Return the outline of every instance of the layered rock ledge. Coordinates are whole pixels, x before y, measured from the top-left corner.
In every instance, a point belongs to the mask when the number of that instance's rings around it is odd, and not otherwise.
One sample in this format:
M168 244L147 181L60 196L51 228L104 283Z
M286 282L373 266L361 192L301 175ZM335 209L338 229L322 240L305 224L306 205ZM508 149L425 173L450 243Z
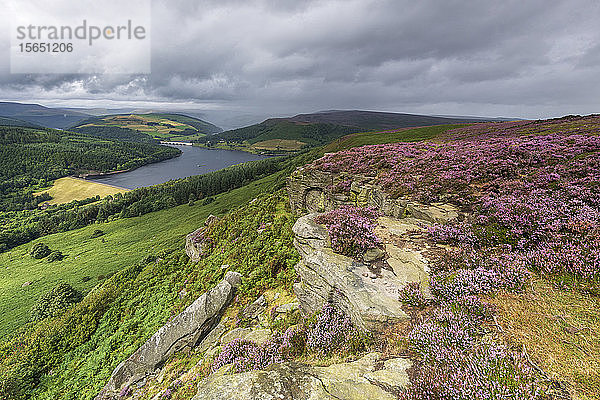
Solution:
M397 398L398 392L407 386L409 380L407 372L411 365L410 360L403 358L395 358L383 361L379 353L370 353L355 362L336 364L326 367L317 367L291 362L272 365L265 370L252 371L229 375L227 365L207 378L199 384L198 391L193 400L219 400L223 399L236 400L260 399L269 400L281 399L292 400L356 400L360 399L381 400L392 400Z
M428 283L429 261L426 254L430 247L425 234L427 221L408 218L399 220L387 217L379 218L376 233L384 244L385 251L372 259L365 257L368 261L360 261L335 253L330 246L329 235L325 227L314 222L314 218L319 214L312 213L299 218L293 228L295 246L302 258L295 268L301 280L294 285L294 291L299 301L302 312L308 316L321 308L325 302L333 303L345 312L356 326L365 329L378 329L382 324L398 322L408 318L399 299L399 291L409 283L417 282L426 296L429 294Z
M287 186L290 205L294 213L299 214L328 211L343 205L355 205L375 208L383 215L395 218L411 217L431 222L446 222L460 217L458 210L452 205L445 203L434 203L426 205L403 198L394 198L383 190L374 177L327 172L299 167L288 177ZM338 191L335 187L341 182L351 182L349 190Z
M364 329L376 329L380 323L389 323L409 318L402 310L398 292L409 283L418 282L426 297L430 296L428 281L429 264L436 247L429 242L426 230L431 223L443 223L462 218L457 207L446 203L423 204L403 198L393 198L384 191L374 177L326 172L302 167L293 172L288 179L288 192L291 208L297 214L311 213L299 218L293 228L295 236L294 244L303 259L295 267L301 281L293 286L304 314L312 314L321 308L324 302L333 302L349 315L355 325ZM328 233L325 227L315 223L314 218L319 214L346 205L373 207L383 216L378 219L375 234L383 243L382 249L374 249L357 260L337 254L332 250Z

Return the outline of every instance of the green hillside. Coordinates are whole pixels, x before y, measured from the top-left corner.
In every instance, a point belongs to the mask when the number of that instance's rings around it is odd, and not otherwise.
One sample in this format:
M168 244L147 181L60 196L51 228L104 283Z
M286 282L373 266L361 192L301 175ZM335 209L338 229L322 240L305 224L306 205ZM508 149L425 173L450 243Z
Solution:
M152 213L139 217L122 219L110 222L93 224L84 228L46 236L32 242L22 245L0 255L0 338L28 321L30 308L39 297L60 282L67 282L82 292L86 293L113 273L127 266L138 262L165 249L181 249L185 235L198 228L209 214L219 215L240 206L264 192L269 192L278 183L279 175L274 175L241 188L215 197L215 201L205 205L198 201L194 206L184 205ZM33 245L41 241L54 250L58 250L67 256L62 261L50 263L45 259L37 260L28 254ZM95 230L100 230L105 233L97 238L92 237ZM25 282L31 282L29 286L21 287Z
M49 199L41 197L34 198L33 192L43 189L53 180L72 174L92 171L103 172L128 169L174 157L181 153L178 149L151 143L133 143L95 138L86 135L44 128L37 129L7 126L0 126L0 211L17 211L25 209L35 209L38 204ZM3 229L0 239L6 233ZM1 225L5 218L0 218Z
M305 147L321 146L346 135L353 133L379 131L424 126L439 125L466 122L475 122L468 120L407 114L362 111L328 111L311 114L302 114L287 118L274 118L266 120L261 123L228 131L209 137L200 138L199 142L214 146L221 146L225 143L230 146L252 151L293 151Z
M92 118L83 121L72 127L71 130L82 133L103 138L107 138L134 141L170 140L183 141L192 141L210 135L221 132L220 128L208 122L195 118L179 114L157 113L135 114L113 115Z

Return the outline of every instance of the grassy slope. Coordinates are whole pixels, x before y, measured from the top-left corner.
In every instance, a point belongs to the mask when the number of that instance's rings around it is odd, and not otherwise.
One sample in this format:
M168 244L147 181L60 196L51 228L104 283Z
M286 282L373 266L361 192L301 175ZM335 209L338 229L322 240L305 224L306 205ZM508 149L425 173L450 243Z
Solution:
M81 179L69 177L66 177L55 180L53 184L49 189L34 194L38 195L46 191L53 199L48 202L51 204L61 204L68 203L74 200L82 200L99 195L101 198L118 193L123 193L129 191L128 189L120 188L113 186Z
M498 307L498 322L504 332L505 339L511 345L526 349L536 363L554 379L563 383L575 399L597 399L600 394L600 298L573 291L557 289L545 281L536 280L527 292L519 295L507 293L499 295L489 301Z
M0 337L27 321L29 310L36 300L59 282L66 281L79 290L87 292L98 283L98 276L109 274L134 263L162 249L182 246L184 236L199 227L209 214L219 214L247 202L275 184L279 178L277 174L252 183L245 187L217 196L213 203L202 207L198 201L193 207L185 205L133 218L123 219L101 224L96 224L77 230L47 236L16 248L0 255ZM36 260L27 254L29 250L36 242L45 242L52 249L59 250L68 255L63 261L50 263L45 260ZM98 238L90 239L91 233L97 229L103 230L106 234ZM81 280L86 276L93 278L85 283ZM24 282L32 282L30 286L22 287Z
M466 126L468 124L454 124L452 125L447 125L429 126L417 128L407 128L390 132L375 132L357 133L345 136L331 143L324 148L325 152L335 152L350 148L373 144L383 144L403 142L409 142L432 139L441 134L449 130Z
M84 300L61 315L27 327L9 341L0 343L0 400L28 399L92 399L106 382L114 368L144 342L161 326L220 280L225 272L223 264L242 273L243 279L235 304L244 305L269 288L290 288L295 278L293 267L298 262L298 256L293 247L291 229L294 219L289 211L284 190L274 190L266 180L257 188L262 192L257 201L247 203L209 227L207 235L213 239L213 244L199 263L192 263L180 248L174 251L159 252L155 257L136 264L124 265L123 269L88 294ZM274 180L281 182L283 175Z
M221 129L207 122L194 118L177 114L154 113L150 114L142 114L116 115L100 117L85 121L74 128L76 130L81 129L85 132L86 128L94 127L115 128L124 128L138 133L145 134L157 139L188 140L197 139L206 135L221 132Z

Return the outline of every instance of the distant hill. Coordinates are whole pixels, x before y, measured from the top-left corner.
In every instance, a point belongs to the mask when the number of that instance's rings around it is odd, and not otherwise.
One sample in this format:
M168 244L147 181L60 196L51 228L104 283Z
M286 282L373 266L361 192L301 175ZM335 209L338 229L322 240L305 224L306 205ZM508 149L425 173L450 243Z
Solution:
M35 125L40 126L58 129L64 129L90 117L87 114L64 109L46 107L36 104L28 104L12 102L0 102L0 117L19 120L31 123Z
M193 141L205 136L222 132L222 129L208 122L195 118L179 114L161 113L150 113L146 114L124 114L95 117L87 119L70 128L74 131L98 137L143 142L157 139L162 140Z
M467 119L408 114L354 110L344 111L333 110L307 114L300 114L292 117L268 119L260 123L245 127L226 131L217 135L200 139L200 141L214 143L219 141L243 143L257 151L264 150L278 151L295 150L308 146L322 145L348 134L360 132L389 130L401 128L474 122L481 122L483 119Z
M41 126L33 123L17 119L4 117L0 117L0 126L13 126L18 127L37 128L41 128Z
M427 126L433 125L452 124L463 122L481 122L482 118L465 118L443 117L423 115L398 113L354 110L332 110L330 111L322 111L310 114L300 114L290 118L282 118L285 120L301 123L325 123L348 126L359 128L365 131L378 131L408 127Z

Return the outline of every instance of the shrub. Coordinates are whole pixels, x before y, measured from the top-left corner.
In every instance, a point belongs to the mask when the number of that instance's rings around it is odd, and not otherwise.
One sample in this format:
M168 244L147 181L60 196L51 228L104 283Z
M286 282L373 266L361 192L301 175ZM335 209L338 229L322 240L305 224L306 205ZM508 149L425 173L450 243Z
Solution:
M426 306L428 302L421 290L419 282L411 282L401 289L399 293L399 297L400 301L411 306L421 308Z
M105 232L99 229L97 229L91 234L90 238L96 238L104 235L105 233Z
M463 351L453 348L448 348L444 353L444 359L437 363L417 366L407 391L401 393L400 400L444 400L448 399L459 400L487 399L494 400L511 399L528 400L548 398L541 393L542 383L524 358L518 354L510 353L505 347L488 344L480 344L468 351Z
M57 250L50 253L47 259L49 262L60 261L64 258L64 256L62 252L58 250Z
M213 363L211 371L215 372L224 365L232 364L235 372L240 372L258 369L263 369L274 362L280 362L284 360L277 351L273 351L273 346L272 341L265 342L263 345L259 345L254 342L237 338L225 345L220 352Z
M328 355L333 351L339 349L344 345L348 338L354 334L355 330L352 325L349 317L333 305L329 303L325 303L321 311L316 317L316 321L310 325L307 340L307 348L312 351L324 355Z
M49 255L51 252L50 248L45 244L41 242L39 242L34 245L30 251L30 255L34 258L36 259L40 259L45 257Z
M352 206L343 206L316 217L314 222L326 225L330 236L332 247L338 253L351 257L357 257L370 249L376 248L380 244L380 240L376 237L373 230L375 225L374 222L379 215L375 209L371 208L363 208Z
M354 353L364 349L370 337L360 332L352 326L350 319L328 302L316 316L312 322L291 326L283 333L277 333L269 340L261 345L244 339L235 339L224 346L212 364L211 371L215 372L224 365L231 364L235 372L240 372L258 369L263 369L274 363L278 363L295 358L309 351L314 352L321 356L330 354L335 351L340 350L347 353Z
M506 347L479 339L484 333L481 322L491 316L491 308L474 296L466 296L441 305L429 319L415 326L408 335L408 348L417 355L411 379L411 384L405 392L401 393L400 400L435 400L458 399L462 400L483 399L545 399L540 391L543 385L533 369L521 355L510 351Z
M77 303L83 299L82 294L66 283L61 283L55 287L50 291L42 296L40 298L32 308L30 319L33 321L37 321L49 317L56 316L63 310Z

